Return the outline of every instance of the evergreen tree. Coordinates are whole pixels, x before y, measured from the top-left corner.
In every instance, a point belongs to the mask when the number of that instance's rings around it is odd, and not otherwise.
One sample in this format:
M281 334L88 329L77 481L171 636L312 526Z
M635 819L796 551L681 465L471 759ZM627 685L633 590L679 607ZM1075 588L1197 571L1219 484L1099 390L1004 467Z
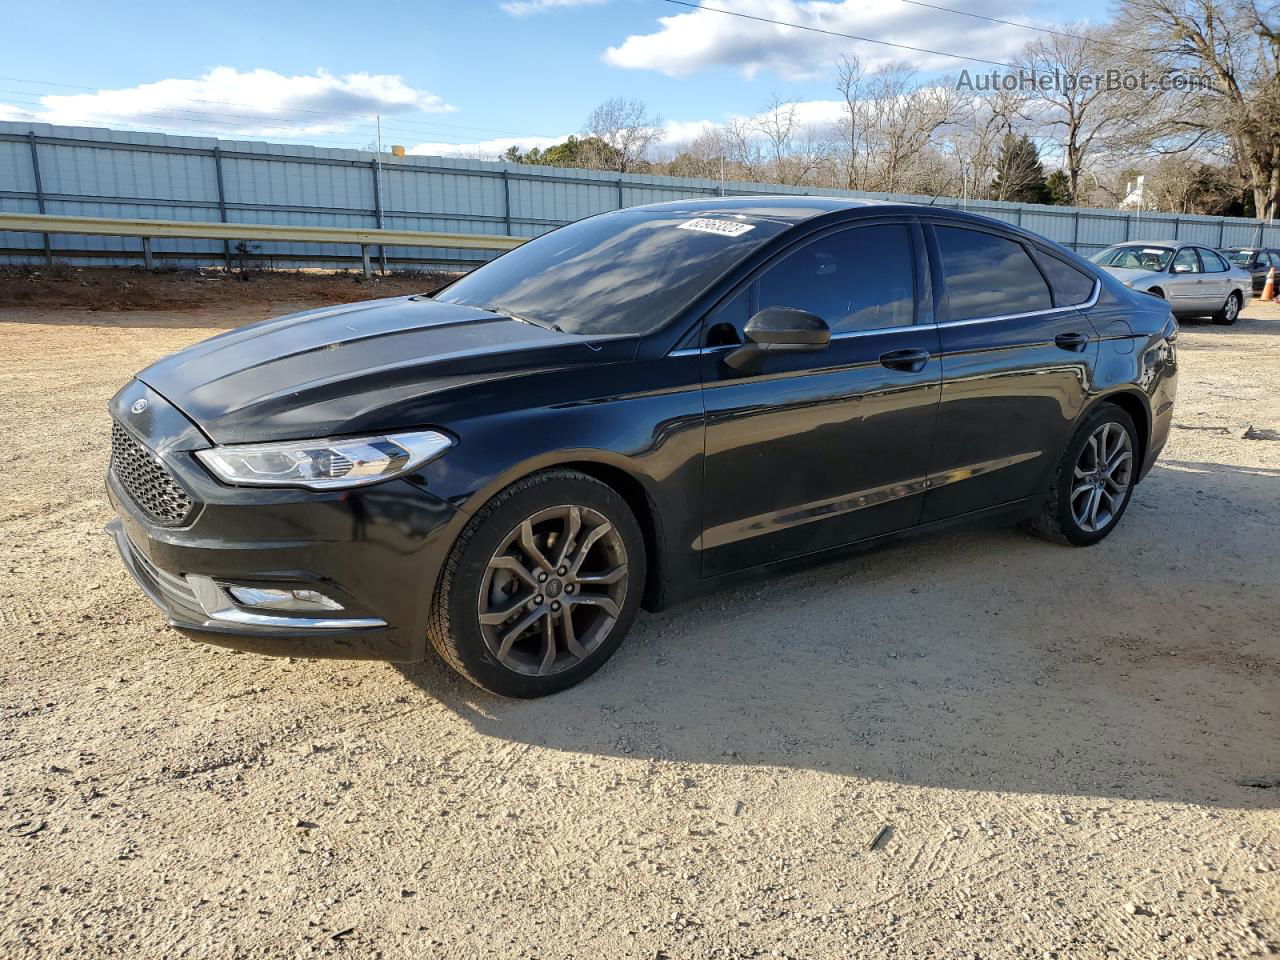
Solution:
M1037 148L1027 135L1017 136L1008 132L1003 139L1000 153L996 163L996 177L992 185L992 193L995 199L1006 201L1036 203L1051 203L1051 196Z
M1070 179L1064 170L1055 170L1047 177L1046 186L1049 198L1047 202L1056 205L1072 205L1072 198L1070 190Z

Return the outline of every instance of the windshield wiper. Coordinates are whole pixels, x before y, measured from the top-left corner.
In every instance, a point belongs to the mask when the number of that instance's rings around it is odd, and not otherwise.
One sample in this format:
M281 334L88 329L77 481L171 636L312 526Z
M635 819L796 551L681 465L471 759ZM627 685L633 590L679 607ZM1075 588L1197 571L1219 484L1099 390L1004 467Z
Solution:
M538 320L516 314L508 309L499 305L486 304L474 301L460 301L451 301L485 310L497 314L509 317L514 320L559 333L566 333L561 327L553 322Z
M517 314L502 306L474 303L473 305L497 314L504 315L512 319L541 328L561 333L565 333L557 324L547 321L537 320Z

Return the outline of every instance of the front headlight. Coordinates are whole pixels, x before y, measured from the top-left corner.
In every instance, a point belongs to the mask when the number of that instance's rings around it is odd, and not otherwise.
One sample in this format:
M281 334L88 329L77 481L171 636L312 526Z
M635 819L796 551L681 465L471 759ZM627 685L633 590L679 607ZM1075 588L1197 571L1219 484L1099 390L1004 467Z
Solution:
M437 457L453 443L451 439L435 430L382 436L221 446L195 452L199 460L224 482L235 485L294 486L320 490L359 486L401 475Z

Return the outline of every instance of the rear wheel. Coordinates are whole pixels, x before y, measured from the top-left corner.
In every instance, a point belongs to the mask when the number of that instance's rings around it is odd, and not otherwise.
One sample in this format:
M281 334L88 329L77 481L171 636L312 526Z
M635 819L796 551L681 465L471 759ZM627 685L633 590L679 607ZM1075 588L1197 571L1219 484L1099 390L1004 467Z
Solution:
M1084 547L1099 542L1112 531L1128 505L1138 473L1136 430L1131 417L1120 407L1105 402L1088 414L1066 449L1040 515L1030 522L1031 529L1049 540Z
M1237 292L1232 292L1228 297L1222 309L1213 316L1214 323L1221 325L1231 325L1235 323L1238 317L1241 306L1241 298Z
M481 509L462 532L447 561L434 601L429 635L435 648L453 668L474 684L501 695L526 698L554 693L587 678L615 652L636 616L643 591L646 562L643 535L626 501L610 487L578 471L556 470L534 474L503 490Z

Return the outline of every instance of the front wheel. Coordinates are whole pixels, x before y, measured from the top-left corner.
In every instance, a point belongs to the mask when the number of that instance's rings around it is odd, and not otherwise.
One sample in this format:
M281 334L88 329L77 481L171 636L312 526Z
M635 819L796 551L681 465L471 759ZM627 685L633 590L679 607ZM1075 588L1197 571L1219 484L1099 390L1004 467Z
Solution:
M1233 291L1228 297L1222 309L1215 314L1213 318L1214 323L1221 325L1233 325L1238 318L1241 305L1240 295Z
M1106 537L1116 525L1128 505L1138 473L1136 430L1130 416L1122 408L1104 402L1087 415L1068 445L1040 514L1030 522L1031 529L1047 539L1076 546L1092 545Z
M552 469L532 475L503 490L478 511L460 535L446 563L434 600L429 635L434 647L455 670L476 685L502 696L529 698L550 694L578 683L599 668L618 648L638 612L644 587L646 563L644 537L626 501L611 487L581 472Z

